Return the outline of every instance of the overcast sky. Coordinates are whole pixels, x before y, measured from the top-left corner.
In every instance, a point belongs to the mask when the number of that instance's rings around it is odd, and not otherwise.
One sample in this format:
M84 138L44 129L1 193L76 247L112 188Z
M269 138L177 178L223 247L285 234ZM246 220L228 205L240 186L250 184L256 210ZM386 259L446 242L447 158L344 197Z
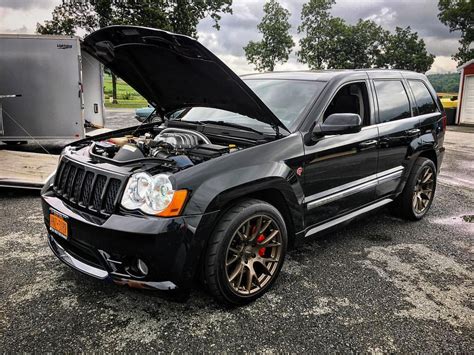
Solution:
M429 73L453 72L456 68L456 63L450 59L451 54L457 52L459 33L450 33L447 27L440 23L437 17L437 0L337 0L337 4L333 6L332 14L342 18L350 23L354 23L360 18L373 20L388 30L392 30L397 26L403 27L410 26L425 40L428 51L437 56ZM226 14L222 16L220 31L215 30L210 19L203 20L199 25L199 40L239 74L253 72L253 67L247 64L242 47L246 45L249 40L259 40L259 35L256 28L262 17L264 0L233 0L233 15ZM0 0L0 33L34 33L37 23L51 18L52 9L62 0ZM292 34L296 44L298 41L298 35L296 30L300 20L301 7L305 0L279 0L291 13ZM305 65L298 63L293 54L287 64L277 66L276 70L308 69Z

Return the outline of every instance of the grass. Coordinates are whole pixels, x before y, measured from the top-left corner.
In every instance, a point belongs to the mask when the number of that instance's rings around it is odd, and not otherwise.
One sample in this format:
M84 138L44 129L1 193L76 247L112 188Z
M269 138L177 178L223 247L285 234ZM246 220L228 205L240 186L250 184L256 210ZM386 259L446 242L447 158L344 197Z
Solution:
M147 106L147 102L146 101L134 102L130 102L126 100L118 100L118 102L119 103L115 104L109 102L105 102L105 107L108 108L134 108L132 109L141 108Z
M116 87L117 89L117 98L118 104L113 104L109 101L112 96L112 77L108 74L104 74L104 92L105 106L108 108L139 108L147 106L147 101L131 87L121 79L118 78Z

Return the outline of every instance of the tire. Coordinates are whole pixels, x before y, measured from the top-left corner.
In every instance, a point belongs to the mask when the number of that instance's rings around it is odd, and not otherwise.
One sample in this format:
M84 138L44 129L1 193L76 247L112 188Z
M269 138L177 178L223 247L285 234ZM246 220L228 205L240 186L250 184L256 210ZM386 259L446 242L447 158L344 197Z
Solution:
M420 156L416 161L411 171L404 189L395 201L392 207L392 211L397 215L408 220L416 221L422 219L429 210L433 201L436 189L437 175L436 167L432 160ZM426 180L431 183L422 183ZM430 193L428 196L428 190Z
M283 264L287 246L287 231L283 217L275 207L261 200L249 199L237 203L232 207L221 217L209 242L204 259L203 276L209 292L218 302L231 306L242 305L253 301L269 290L277 278Z

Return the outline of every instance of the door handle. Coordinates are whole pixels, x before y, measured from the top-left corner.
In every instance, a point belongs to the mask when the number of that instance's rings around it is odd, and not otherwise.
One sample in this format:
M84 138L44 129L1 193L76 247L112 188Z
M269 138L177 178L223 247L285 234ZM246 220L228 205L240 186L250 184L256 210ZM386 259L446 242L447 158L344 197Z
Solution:
M420 133L421 132L420 129L416 128L415 129L411 129L406 131L407 134L410 135L416 135Z
M359 145L359 147L364 148L366 148L377 145L378 141L378 140L373 139L375 140L370 140L362 142Z

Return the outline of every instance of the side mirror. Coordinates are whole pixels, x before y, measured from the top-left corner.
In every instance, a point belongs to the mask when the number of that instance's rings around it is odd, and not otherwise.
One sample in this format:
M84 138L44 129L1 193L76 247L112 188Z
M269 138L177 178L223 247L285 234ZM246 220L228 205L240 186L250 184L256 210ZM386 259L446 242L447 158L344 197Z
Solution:
M327 135L338 135L354 133L360 132L362 127L362 121L361 117L357 114L349 113L336 113L329 115L326 119L322 124L318 124L314 127L313 132L313 137L321 137Z

